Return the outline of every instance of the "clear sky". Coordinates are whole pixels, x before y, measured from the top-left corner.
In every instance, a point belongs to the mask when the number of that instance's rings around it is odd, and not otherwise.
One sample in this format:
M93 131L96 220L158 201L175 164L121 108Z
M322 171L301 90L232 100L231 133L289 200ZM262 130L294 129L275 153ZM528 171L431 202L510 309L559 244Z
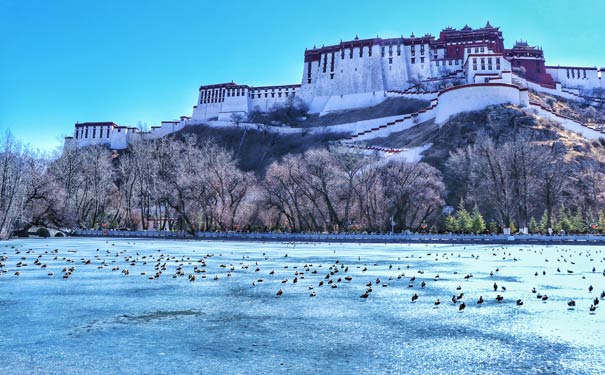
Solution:
M259 85L300 83L304 49L354 38L384 37L430 33L437 36L443 27L484 26L487 20L502 28L507 49L519 38L543 47L548 65L605 66L605 0L564 0L454 1L423 0L411 1L253 0L229 1L180 0L176 1L134 0L0 0L0 130L9 129L21 140L35 147L50 150L60 145L60 137L72 134L75 121L112 121L124 125L135 125L140 121L149 125L191 114L199 85L233 81L244 84Z

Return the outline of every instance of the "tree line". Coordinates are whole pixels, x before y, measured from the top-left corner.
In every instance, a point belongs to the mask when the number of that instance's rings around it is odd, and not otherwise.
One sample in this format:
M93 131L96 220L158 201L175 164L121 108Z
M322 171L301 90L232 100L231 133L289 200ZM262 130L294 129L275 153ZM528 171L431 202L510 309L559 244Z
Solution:
M261 175L241 170L233 153L219 146L199 140L192 136L177 138L170 137L133 143L121 154L101 146L77 148L68 144L54 157L43 156L22 145L8 133L3 137L0 152L0 234L4 239L12 233L35 225L65 228L149 229L197 231L264 230L298 231L359 231L380 232L409 230L446 231L465 233L497 232L503 228L528 228L533 232L564 229L568 232L602 231L605 227L604 203L605 167L599 150L588 151L579 159L559 143L539 143L521 139L498 144L488 137L482 137L471 145L452 151L445 164L444 173L425 163L411 163L392 157L386 160L370 155L362 155L342 149L312 149L301 154L290 154L271 164ZM452 215L444 215L447 202L458 202Z

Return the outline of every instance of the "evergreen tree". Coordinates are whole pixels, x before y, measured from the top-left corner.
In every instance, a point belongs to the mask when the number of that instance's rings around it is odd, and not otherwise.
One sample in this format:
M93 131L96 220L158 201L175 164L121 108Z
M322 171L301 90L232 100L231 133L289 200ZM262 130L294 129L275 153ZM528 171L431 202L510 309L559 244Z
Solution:
M544 211L543 215L540 221L539 228L543 233L548 233L548 216L546 211Z
M484 232L486 228L485 222L483 217L480 212L478 207L475 203L472 213L472 231L475 233L479 234Z
M557 232L564 230L565 232L569 232L572 226L571 222L569 218L570 215L567 212L564 205L561 205L561 206L558 213L558 220L556 226Z
M602 211L604 210L599 210L598 213L598 223L597 221L598 230L600 233L604 233L605 231L605 213Z
M489 224L489 229L492 234L497 234L498 232L498 226L496 222L495 221L491 221Z
M539 232L540 230L540 228L535 218L533 216L530 218L529 227L529 231L531 234L535 234Z
M570 217L570 231L576 233L583 233L587 230L584 223L582 210L579 206L576 210L576 211L575 215L571 216Z
M446 231L455 233L456 232L458 231L458 226L456 218L452 215L448 215L445 219L445 227Z
M463 233L471 233L473 229L472 224L472 219L470 214L465 208L463 199L461 199L456 213L456 217L458 229L460 231Z

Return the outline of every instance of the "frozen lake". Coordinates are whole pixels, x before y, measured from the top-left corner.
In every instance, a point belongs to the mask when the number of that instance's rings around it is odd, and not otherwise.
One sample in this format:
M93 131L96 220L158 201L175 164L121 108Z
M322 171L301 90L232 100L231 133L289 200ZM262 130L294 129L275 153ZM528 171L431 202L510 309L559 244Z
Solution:
M213 242L76 238L43 240L25 239L0 243L0 374L50 373L55 374L162 373L237 374L457 374L478 373L501 374L601 374L605 372L605 300L599 298L605 287L605 252L603 247L563 246L304 244ZM589 310L595 298L601 301L593 314ZM451 296L464 294L455 305ZM368 298L360 298L372 283ZM567 306L571 299L577 303L575 309ZM548 295L548 300L537 299L537 295ZM462 301L467 307L459 312ZM476 303L481 295L485 303Z

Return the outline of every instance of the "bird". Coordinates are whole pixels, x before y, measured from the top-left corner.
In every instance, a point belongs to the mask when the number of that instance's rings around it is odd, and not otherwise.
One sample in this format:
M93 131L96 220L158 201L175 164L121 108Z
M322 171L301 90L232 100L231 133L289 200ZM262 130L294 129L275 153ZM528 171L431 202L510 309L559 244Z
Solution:
M484 301L483 297L481 296L480 296L477 302L477 304L482 304Z
M595 312L596 310L596 306L595 306L591 304L590 308L589 309L590 312Z
M570 307L574 307L576 306L576 302L573 300L571 300L566 304Z
M593 286L591 285L589 285L588 290L590 292L594 291L593 290Z
M463 301L459 307L459 311L463 311L466 307L466 305Z
M419 297L417 293L416 293L412 296L411 301L414 302L419 299L417 298Z
M503 300L503 296L499 295L497 295L496 298L497 302L501 302Z
M277 292L276 294L278 298L280 296L283 294L283 290L280 288Z
M495 282L494 281L493 287L494 291L497 291L498 287L497 283Z
M517 306L521 306L523 305L523 301L521 299L517 299L516 304Z
M434 303L435 307L436 306L440 305L441 302L440 302L439 298L437 298Z

